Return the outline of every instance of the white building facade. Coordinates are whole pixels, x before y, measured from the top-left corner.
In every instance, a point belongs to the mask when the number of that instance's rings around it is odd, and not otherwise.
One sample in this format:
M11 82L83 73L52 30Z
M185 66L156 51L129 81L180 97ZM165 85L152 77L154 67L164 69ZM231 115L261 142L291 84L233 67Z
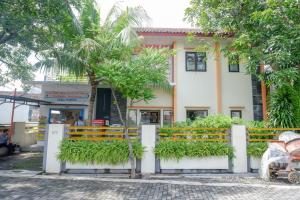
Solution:
M172 90L170 91L158 88L155 89L155 98L147 102L141 102L137 103L132 106L126 105L126 98L121 101L122 113L129 112L131 125L152 124L163 126L169 125L173 122L192 120L198 117L204 117L209 115L222 114L239 117L247 121L255 119L260 120L262 115L260 87L258 82L246 72L245 66L241 60L239 63L232 63L224 55L221 51L226 41L222 41L216 42L211 35L206 35L195 29L144 28L138 28L137 33L143 37L143 47L164 48L174 49L175 53L170 59L170 66L169 81L172 86ZM50 123L66 121L77 118L81 116L86 120L88 111L89 85L82 83L40 82L42 90L42 96L44 100L52 102L53 105L41 106L41 116L47 117ZM94 119L103 119L107 120L112 124L118 124L117 114L115 107L112 103L111 91L108 87L99 86L96 97ZM188 35L192 33L196 37L190 42ZM111 102L104 106L103 102ZM118 98L123 99L120 93ZM61 117L63 112L65 116Z

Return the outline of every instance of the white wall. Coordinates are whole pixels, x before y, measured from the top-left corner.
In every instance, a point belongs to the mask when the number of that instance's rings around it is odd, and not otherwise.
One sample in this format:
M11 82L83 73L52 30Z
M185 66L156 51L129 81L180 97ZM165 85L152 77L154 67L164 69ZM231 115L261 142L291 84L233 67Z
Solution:
M85 84L66 84L54 83L51 83L47 84L43 84L42 87L42 98L47 101L49 100L45 98L46 92L49 91L57 91L61 92L62 91L73 92L75 93L79 91L80 92L89 92L89 85ZM40 107L40 116L44 116L48 118L50 109L84 109L84 119L87 119L88 111L88 107L86 106L63 105L50 105L52 106L45 105ZM53 101L53 103L62 104L83 104L88 105L88 98L86 99L80 99L77 101L63 101L59 102L57 101Z
M5 103L0 105L0 124L10 124L11 119L12 107L12 103ZM28 122L29 106L21 105L23 106L19 106L15 109L14 116L14 122ZM17 103L16 105L18 105Z
M147 102L142 101L134 104L133 106L148 106L165 107L172 107L172 91L166 91L162 89L154 89L154 93L155 97L154 99L150 100ZM129 102L128 100L128 104L129 106Z
M185 47L192 47L185 45L183 41L176 42L176 77L177 99L177 121L186 121L186 107L209 107L208 111L209 115L216 113L216 89L215 72L215 56L212 50L207 53L207 72L198 72L186 71L185 60L185 52L192 51L194 50L185 50Z
M222 108L224 114L229 115L231 110L241 110L243 119L248 121L253 119L253 104L252 87L251 76L246 73L245 65L240 61L240 72L229 72L228 59L223 56L222 54L221 58L222 68ZM237 109L231 108L229 107L237 107Z

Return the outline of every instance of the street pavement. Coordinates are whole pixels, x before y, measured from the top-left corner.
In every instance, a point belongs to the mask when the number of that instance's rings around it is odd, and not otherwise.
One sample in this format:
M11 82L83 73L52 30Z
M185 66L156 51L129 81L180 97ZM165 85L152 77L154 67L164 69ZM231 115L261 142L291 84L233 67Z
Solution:
M3 171L0 174L0 200L51 200L70 199L75 200L79 199L120 200L126 199L130 200L137 199L147 200L162 199L167 200L172 199L176 200L191 199L219 199L225 200L229 199L238 200L269 200L273 199L280 200L300 200L300 185L294 185L288 184L284 181L267 183L257 178L223 177L214 176L214 177L199 178L195 177L189 178L179 178L173 179L168 177L161 179L160 178L147 180L143 179L135 179L105 178L94 175L85 176L71 175L37 175L33 173L24 174L20 173L10 173Z

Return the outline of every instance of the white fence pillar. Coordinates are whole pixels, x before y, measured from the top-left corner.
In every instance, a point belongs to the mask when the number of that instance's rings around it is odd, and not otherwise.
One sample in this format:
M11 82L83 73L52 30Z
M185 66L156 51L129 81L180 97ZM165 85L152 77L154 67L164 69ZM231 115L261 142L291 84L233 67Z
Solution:
M141 173L144 174L150 174L155 173L155 155L153 150L154 150L156 138L156 126L154 125L142 125L141 141L143 146L145 147L145 152L141 161Z
M57 156L59 152L59 146L64 137L64 124L49 124L49 126L46 143L47 141L47 143L45 151L46 151L45 168L45 172L48 173L60 173L61 171L62 163L57 158Z
M235 156L233 159L233 172L236 173L246 173L248 168L247 167L247 141L246 126L242 125L233 125L231 129L231 140L234 151Z

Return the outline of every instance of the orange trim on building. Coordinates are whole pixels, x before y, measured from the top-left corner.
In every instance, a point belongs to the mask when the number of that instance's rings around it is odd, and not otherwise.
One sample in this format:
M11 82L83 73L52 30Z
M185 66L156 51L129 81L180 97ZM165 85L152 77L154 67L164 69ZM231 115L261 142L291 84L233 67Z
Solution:
M177 88L176 77L176 69L177 71L176 62L177 64L176 59L176 51L172 57L172 82L174 83L173 87L172 102L173 114L172 121L173 123L177 121L177 93L176 86ZM172 47L173 50L176 49L176 42L173 42Z
M216 42L214 46L215 46L216 62L216 89L217 107L217 113L220 114L222 113L222 96L221 79L221 58L220 43L218 42Z
M172 107L168 106L128 106L128 109L159 109L157 110L164 109L172 109Z
M261 81L261 87L262 103L263 119L264 121L268 120L267 111L267 91L265 83L262 79ZM264 71L264 66L262 63L260 66L260 72L263 73Z

